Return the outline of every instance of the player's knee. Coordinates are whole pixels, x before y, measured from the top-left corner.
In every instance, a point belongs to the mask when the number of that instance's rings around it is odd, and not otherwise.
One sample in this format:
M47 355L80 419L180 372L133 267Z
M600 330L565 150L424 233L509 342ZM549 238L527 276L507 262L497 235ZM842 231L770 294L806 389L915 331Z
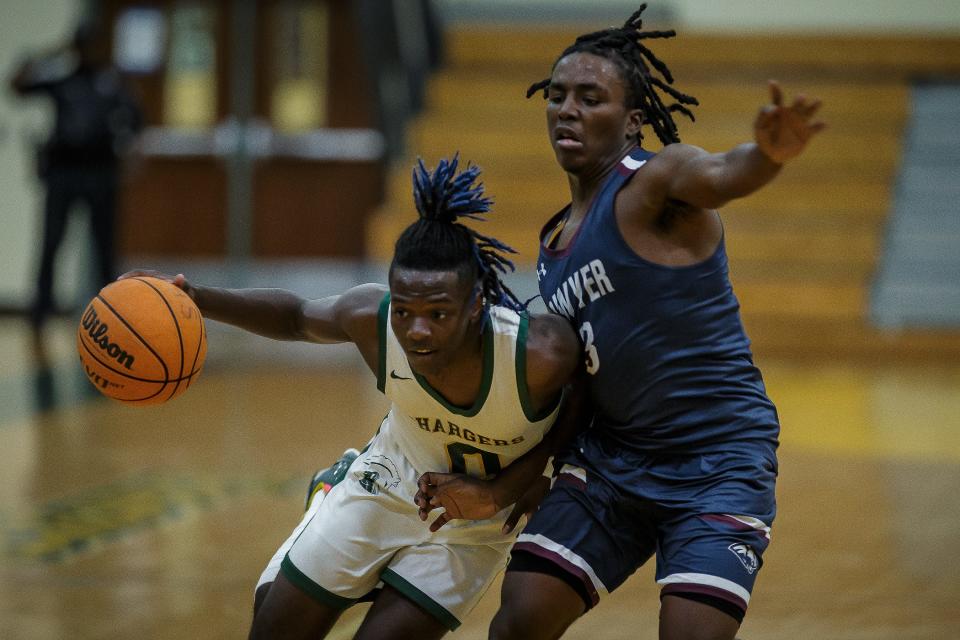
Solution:
M521 615L512 608L505 606L501 606L491 622L489 632L489 640L513 640L525 637L525 632L531 630Z
M660 617L660 636L662 640L734 640L743 618L743 610L728 607L724 599L705 597L700 594L675 594L662 597Z
M489 633L489 640L549 640L560 637L578 616L570 617L551 607L526 607L507 604L501 606L491 623Z

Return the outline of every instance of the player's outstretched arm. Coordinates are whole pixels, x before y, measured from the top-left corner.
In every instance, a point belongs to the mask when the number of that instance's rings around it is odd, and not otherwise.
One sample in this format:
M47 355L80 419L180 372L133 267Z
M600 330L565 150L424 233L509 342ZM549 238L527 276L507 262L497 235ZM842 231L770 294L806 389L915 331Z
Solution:
M789 106L784 103L783 91L777 82L770 80L769 87L772 102L760 109L754 124L754 141L740 145L725 153L708 153L697 147L681 144L669 145L648 165L660 177L662 199L682 202L703 209L715 209L734 199L749 195L771 181L779 172L784 163L800 155L813 137L825 128L825 123L813 119L821 105L821 101L798 94Z
M372 284L355 287L339 295L311 301L291 292L280 289L230 289L197 285L189 282L182 274L171 276L154 271L136 270L122 275L120 279L138 276L156 277L168 281L181 288L194 300L204 317L226 323L265 337L280 340L300 340L321 343L355 342L362 347L376 344L376 321L379 304L386 292L386 287Z

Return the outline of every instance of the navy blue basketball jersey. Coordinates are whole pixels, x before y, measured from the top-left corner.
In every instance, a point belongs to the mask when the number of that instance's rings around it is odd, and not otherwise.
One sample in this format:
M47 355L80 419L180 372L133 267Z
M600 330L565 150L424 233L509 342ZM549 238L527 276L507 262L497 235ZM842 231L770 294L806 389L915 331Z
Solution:
M547 247L544 240L566 212L561 210L543 229L537 270L541 296L550 310L571 320L583 340L596 416L592 433L637 453L698 454L729 450L736 441L760 442L772 456L777 444L779 425L775 407L767 396L759 370L755 366L728 275L728 264L723 239L712 256L694 266L668 267L644 260L632 250L621 235L613 212L617 193L653 154L638 148L625 157L605 180L573 238L562 251Z

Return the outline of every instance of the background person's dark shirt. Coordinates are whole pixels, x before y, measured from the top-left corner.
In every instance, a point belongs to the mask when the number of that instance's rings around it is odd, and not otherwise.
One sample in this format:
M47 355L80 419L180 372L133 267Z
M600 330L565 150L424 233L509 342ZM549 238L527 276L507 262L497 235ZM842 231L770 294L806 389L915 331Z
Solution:
M52 133L40 150L39 168L42 176L51 169L76 167L99 168L110 168L115 166L119 157L142 126L142 117L137 103L123 84L118 72L111 68L79 67L67 75L51 80L26 81L21 88L24 94L48 94L55 103L55 119Z

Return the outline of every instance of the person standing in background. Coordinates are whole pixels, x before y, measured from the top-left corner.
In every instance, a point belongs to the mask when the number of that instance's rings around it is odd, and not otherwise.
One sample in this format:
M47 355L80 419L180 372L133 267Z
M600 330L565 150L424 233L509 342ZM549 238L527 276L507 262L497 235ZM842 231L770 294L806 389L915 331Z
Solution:
M100 26L92 21L85 21L79 26L68 44L50 53L31 57L22 63L11 79L11 87L19 96L46 95L53 101L55 114L52 132L39 149L37 170L46 190L41 254L30 321L39 345L45 323L54 310L53 292L54 262L65 232L70 208L81 202L88 206L96 255L98 283L104 285L116 278L115 255L117 192L121 157L131 146L142 125L141 109L133 94L126 88L118 71L109 64L102 42Z

